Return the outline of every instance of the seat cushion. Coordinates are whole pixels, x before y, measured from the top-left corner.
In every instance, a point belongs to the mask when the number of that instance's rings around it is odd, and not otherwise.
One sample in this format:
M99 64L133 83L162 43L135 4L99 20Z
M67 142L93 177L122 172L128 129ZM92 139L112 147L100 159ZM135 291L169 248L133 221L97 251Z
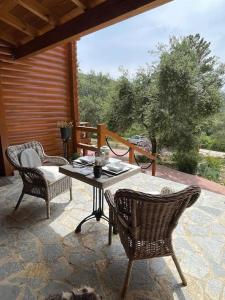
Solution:
M39 169L39 170L43 172L44 176L49 183L52 183L61 179L67 175L65 175L59 172L59 167L57 166L41 166L37 168Z
M41 160L39 156L35 150L30 148L26 149L21 152L20 160L20 163L22 167L28 167L33 168L40 167L42 164Z

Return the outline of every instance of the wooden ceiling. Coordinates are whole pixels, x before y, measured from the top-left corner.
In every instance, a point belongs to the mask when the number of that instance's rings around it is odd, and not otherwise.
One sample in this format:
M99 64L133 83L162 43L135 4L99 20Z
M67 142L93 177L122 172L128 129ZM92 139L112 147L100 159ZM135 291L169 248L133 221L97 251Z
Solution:
M58 44L67 40L78 39L84 35L120 21L132 16L170 1L172 0L80 0L0 0L0 39L7 42L13 47L15 58L18 58L34 54L42 50Z

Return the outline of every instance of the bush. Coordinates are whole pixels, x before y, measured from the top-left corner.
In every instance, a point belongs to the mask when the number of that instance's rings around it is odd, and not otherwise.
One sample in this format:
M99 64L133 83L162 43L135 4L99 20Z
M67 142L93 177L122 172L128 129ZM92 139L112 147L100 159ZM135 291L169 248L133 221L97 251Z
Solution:
M200 147L204 149L212 150L212 147L215 141L214 140L211 136L204 135L200 137Z
M225 152L225 141L224 137L223 139L220 139L216 138L213 143L211 149L211 150Z
M143 155L137 154L136 153L136 158L137 162L142 163L149 163L151 160L147 157Z
M201 159L203 160L199 163L198 168L198 175L199 175L210 180L217 181L219 181L220 173L220 171L222 167L223 159L208 156Z
M173 160L176 162L178 170L187 173L192 174L196 174L199 160L199 154L195 151L192 151L188 152L176 152L173 156Z
M200 146L201 148L211 150L225 152L225 140L223 136L223 138L216 136L211 137L213 136L202 135L200 139Z

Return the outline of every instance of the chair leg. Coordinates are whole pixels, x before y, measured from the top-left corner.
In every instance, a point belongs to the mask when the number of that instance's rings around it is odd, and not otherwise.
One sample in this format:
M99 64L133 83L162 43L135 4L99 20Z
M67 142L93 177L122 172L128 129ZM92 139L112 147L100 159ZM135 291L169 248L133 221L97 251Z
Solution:
M50 202L48 201L46 201L46 205L47 219L51 218L50 217Z
M70 201L74 200L73 199L72 190L72 185L70 188Z
M125 279L123 287L121 294L121 298L124 299L126 295L127 289L129 284L131 273L132 268L133 264L133 260L129 259L129 261L128 265Z
M17 210L18 208L19 207L24 195L24 194L23 190L19 198L15 208L14 210Z
M182 272L181 268L175 255L174 253L172 256L172 257L178 272L181 278L183 286L187 286L187 282Z

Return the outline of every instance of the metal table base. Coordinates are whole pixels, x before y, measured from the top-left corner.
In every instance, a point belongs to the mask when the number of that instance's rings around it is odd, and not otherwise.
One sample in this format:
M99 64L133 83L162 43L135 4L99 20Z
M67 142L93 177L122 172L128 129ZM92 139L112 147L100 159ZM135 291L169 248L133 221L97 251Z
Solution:
M94 187L93 188L93 209L92 213L83 219L76 228L75 231L75 233L80 233L81 231L81 226L86 222L94 218L96 218L96 221L100 221L101 218L109 222L109 218L104 214L104 190L100 188Z

